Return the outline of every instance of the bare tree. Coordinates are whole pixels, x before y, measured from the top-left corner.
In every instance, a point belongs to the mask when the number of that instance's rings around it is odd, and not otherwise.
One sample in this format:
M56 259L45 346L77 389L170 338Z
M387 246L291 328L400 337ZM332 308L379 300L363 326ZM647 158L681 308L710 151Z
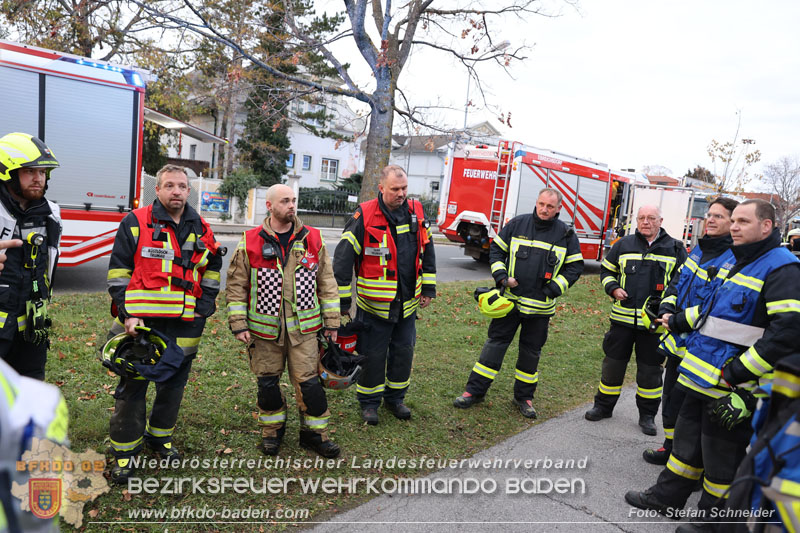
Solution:
M770 192L773 193L772 202L775 207L779 227L784 228L796 216L800 213L800 163L796 157L785 156L766 166L763 179L770 187Z
M669 176L670 178L672 174L672 170L662 165L655 164L657 165L644 165L641 171L647 175Z
M254 43L243 42L234 34L217 25L210 10L188 0L183 0L183 9L169 8L141 0L130 0L162 27L180 27L236 50L242 57L278 77L306 89L308 93L327 92L353 98L368 105L370 110L362 200L376 196L379 170L389 162L393 124L397 115L409 122L444 132L454 131L426 121L424 113L406 98L400 87L401 74L414 50L423 47L437 52L462 65L474 81L481 99L485 97L477 66L492 62L507 71L514 62L524 59L525 44L512 47L498 47L503 22L533 15L546 15L538 6L538 0L451 0L446 7L439 7L434 0L410 0L395 5L391 0L343 0L344 13L333 15L315 14L312 0L287 0L265 4L265 10L284 10L285 52L309 67L309 73L322 66L336 73L343 83L338 88L325 83L317 76L287 74L273 67ZM362 60L372 72L372 80L366 84L356 82L349 72L349 63L334 53L334 45L343 40L353 40ZM259 18L252 18L248 24L260 24Z
M744 185L750 182L749 167L761 160L761 153L755 146L756 142L754 139L744 138L740 139L741 117L741 111L737 109L737 126L732 140L722 143L713 139L706 150L714 166L713 171L715 178L716 192L731 192L743 190ZM721 167L717 166L718 161Z

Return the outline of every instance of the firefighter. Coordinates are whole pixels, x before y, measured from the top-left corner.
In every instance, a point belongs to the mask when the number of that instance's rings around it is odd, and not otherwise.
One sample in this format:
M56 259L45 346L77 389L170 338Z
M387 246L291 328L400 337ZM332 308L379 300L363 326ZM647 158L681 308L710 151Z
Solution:
M662 402L662 416L665 439L662 447L656 450L648 449L643 452L644 461L652 464L665 465L671 452L675 421L684 397L682 389L674 387L678 376L678 366L683 356L685 334L672 333L669 323L676 312L700 303L708 299L727 274L735 260L731 251L732 241L730 235L731 215L738 202L730 198L720 197L712 201L706 214L705 233L671 281L659 308L659 321L670 331L663 335L658 349L666 358Z
M795 256L800 256L800 228L796 228L791 230L787 233L787 242L789 250L793 252Z
M646 302L658 309L658 304L673 274L688 257L684 245L661 228L663 217L658 207L647 205L638 209L637 216L637 228L634 234L622 238L615 243L601 263L601 282L606 293L614 299L610 319L611 325L603 340L604 357L600 385L592 408L584 414L587 420L596 421L611 417L615 405L620 395L626 369L632 353L635 348L637 367L637 385L636 402L639 412L639 426L645 435L656 435L655 417L661 400L663 356L657 351L659 335L647 328L643 317Z
M31 451L32 439L36 438L50 441L59 445L67 446L68 412L66 404L57 387L21 375L0 359L0 532L20 533L25 532L45 532L58 531L58 517L43 519L34 516L30 510L23 511L19 497L12 493L13 484L21 485L27 493L29 479L34 476L31 471L17 468L17 461L22 461L24 453ZM7 241L0 241L1 247Z
M431 231L420 202L407 197L408 179L404 169L391 164L381 171L378 197L361 204L346 225L335 252L334 272L338 285L342 313L349 316L352 301L351 284L354 266L356 274L356 320L365 323L365 329L358 337L357 352L367 357L356 388L362 418L368 425L376 425L379 421L377 410L381 403L399 420L411 419L411 411L403 402L409 386L416 334L415 325L418 308L426 308L436 295L435 277L436 267Z
M215 300L220 288L220 271L224 250L216 241L210 227L187 202L191 190L184 167L167 165L157 172L156 199L153 204L133 211L123 219L117 232L109 263L107 284L117 315L108 338L123 332L138 336L137 325L154 329L175 341L184 354L184 362L177 372L165 382L156 382L156 395L149 418L145 420L147 380L121 377L114 394L116 401L110 424L110 440L114 461L110 477L114 483L125 483L133 472L131 459L139 453L145 444L160 457L173 461L182 458L172 441L181 401L193 360L196 356L206 319L216 311Z
M492 243L490 250L491 271L497 285L506 288L504 295L516 305L507 315L492 319L488 331L488 337L467 381L465 392L454 400L453 405L458 408L468 408L482 400L500 369L507 349L521 324L518 356L515 372L513 403L524 417L537 418L533 400L539 379L538 368L541 350L547 339L549 321L555 312L555 300L577 281L583 270L583 259L578 238L572 228L558 219L562 201L562 194L552 187L540 190L534 211L514 218L505 225Z
M236 339L247 344L250 368L257 377L258 390L257 401L262 438L262 451L268 455L277 455L285 430L287 415L287 407L279 382L288 360L290 380L293 384L300 417L300 445L328 458L337 457L340 452L339 446L328 439L326 430L330 417L324 388L318 372L319 352L317 334L321 329L330 340L336 340L339 323L339 301L330 258L319 230L303 224L296 214L296 196L290 187L278 184L268 188L266 202L269 214L262 224L244 233L229 267L226 284L229 324Z
M697 508L700 525L682 526L681 531L710 531L738 467L744 457L752 431L750 422L756 403L753 392L761 379L769 379L776 363L796 351L797 333L800 327L800 261L781 245L780 232L775 229L775 209L765 200L746 200L736 207L732 216L731 234L736 262L714 294L706 301L677 313L673 322L675 331L693 330L685 340L685 353L679 368L678 387L684 387L686 396L679 412L674 434L673 450L655 485L643 492L631 491L625 495L626 502L636 507L667 513L669 509L682 509L698 480L703 479L703 489Z
M19 244L5 252L5 269L0 275L0 357L22 375L44 381L51 320L48 314L48 303L52 294L52 279L58 259L61 230L60 208L44 197L52 169L60 165L46 145L36 137L22 133L10 133L0 139L0 239L12 239Z
M734 511L735 518L740 510L750 510L753 518L745 520L733 527L729 525L729 530L739 532L756 531L760 532L769 530L764 522L775 522L779 520L784 526L782 531L800 531L800 351L776 362L773 382L762 386L766 396L760 404L753 418L754 434L747 455L738 468L725 511Z

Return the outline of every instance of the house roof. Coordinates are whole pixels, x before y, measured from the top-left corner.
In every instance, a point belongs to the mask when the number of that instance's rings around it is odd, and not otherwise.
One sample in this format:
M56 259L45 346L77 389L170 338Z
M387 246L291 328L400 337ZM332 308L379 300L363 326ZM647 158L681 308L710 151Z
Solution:
M747 199L760 199L765 200L769 202L778 201L782 201L782 198L778 195L774 193L754 192L739 192L735 193Z
M666 185L676 186L680 186L681 182L680 180L668 176L656 175L647 175L647 179L651 184Z

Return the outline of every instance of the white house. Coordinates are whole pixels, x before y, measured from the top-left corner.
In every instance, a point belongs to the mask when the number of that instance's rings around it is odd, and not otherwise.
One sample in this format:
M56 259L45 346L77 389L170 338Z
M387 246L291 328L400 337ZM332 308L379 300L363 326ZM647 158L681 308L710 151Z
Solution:
M321 138L308 131L296 121L292 120L288 133L291 145L291 153L287 162L287 174L300 176L300 187L322 187L333 188L336 182L359 170L360 154L360 142ZM343 96L325 93L320 105L296 99L291 105L290 114L314 112L322 110L331 117L324 126L344 137L355 137L365 132L365 120L351 109ZM207 162L212 178L217 176L216 169L219 159L219 146L183 136L176 145L168 147L168 157L186 162L198 160ZM235 147L236 142L243 134L247 113L244 106L247 96L247 90L240 90L236 97L235 121L227 136L231 146ZM217 118L209 114L192 117L188 123L220 136L220 128Z

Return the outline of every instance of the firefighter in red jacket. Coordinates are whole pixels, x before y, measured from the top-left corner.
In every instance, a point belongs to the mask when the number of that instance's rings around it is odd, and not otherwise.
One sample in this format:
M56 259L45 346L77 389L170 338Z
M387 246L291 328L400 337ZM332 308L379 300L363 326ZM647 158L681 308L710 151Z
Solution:
M295 216L296 198L292 189L284 185L274 185L267 190L267 207L269 215L262 224L246 232L239 244L228 271L226 287L230 328L237 340L247 343L250 367L257 377L259 414L258 423L262 431L262 451L268 455L277 455L285 430L287 415L287 405L280 388L280 378L288 361L290 382L294 385L300 417L300 445L328 458L337 457L340 452L339 446L328 439L326 430L330 416L325 393L318 371L319 353L317 334L321 329L330 340L336 340L339 323L339 299L330 259L319 230L305 225Z
M356 274L356 320L366 324L365 330L359 334L357 349L359 354L366 356L365 366L357 385L357 397L360 403L362 419L370 425L378 424L377 410L382 400L388 410L399 419L411 419L411 411L403 402L409 385L416 333L415 324L417 309L427 307L435 296L435 258L430 229L419 201L407 198L408 179L404 169L390 164L382 170L378 197L361 204L347 224L335 252L334 272L339 288L342 314L349 314L352 300L351 284L354 267Z
M132 458L139 453L145 444L164 459L181 459L180 453L172 446L172 438L184 389L193 359L196 355L206 319L216 311L215 300L220 288L220 271L223 253L209 226L192 207L186 204L191 189L185 171L181 166L167 165L157 172L156 200L152 205L134 210L123 219L118 230L109 262L108 287L118 314L109 336L124 332L136 336L135 326L146 326L157 330L174 340L184 352L184 363L174 375L166 381L156 384L156 394L149 420L145 420L147 380L122 377L114 395L116 402L110 422L110 442L115 461L111 471L111 480L123 484L133 473Z

